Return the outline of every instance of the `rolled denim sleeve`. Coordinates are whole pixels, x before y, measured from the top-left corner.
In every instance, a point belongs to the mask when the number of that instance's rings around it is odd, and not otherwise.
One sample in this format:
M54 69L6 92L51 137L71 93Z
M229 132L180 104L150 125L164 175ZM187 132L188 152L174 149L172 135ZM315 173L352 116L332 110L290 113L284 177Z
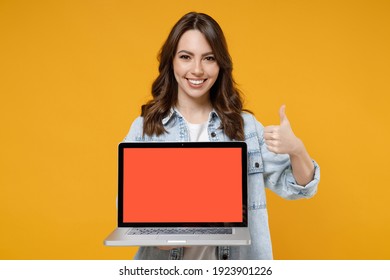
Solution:
M260 144L263 161L265 186L283 198L293 200L303 198L310 198L316 194L320 178L320 169L318 164L313 159L314 169L314 175L312 180L304 186L298 184L293 175L289 154L276 154L269 151L264 141L263 132L263 126L257 121L257 130L260 140Z

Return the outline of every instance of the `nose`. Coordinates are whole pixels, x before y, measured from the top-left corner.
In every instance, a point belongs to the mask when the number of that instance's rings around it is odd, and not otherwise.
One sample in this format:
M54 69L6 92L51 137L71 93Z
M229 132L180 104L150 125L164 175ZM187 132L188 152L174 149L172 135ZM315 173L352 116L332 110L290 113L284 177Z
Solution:
M202 76L204 73L202 62L203 61L194 61L193 69L192 70L192 74L196 76Z

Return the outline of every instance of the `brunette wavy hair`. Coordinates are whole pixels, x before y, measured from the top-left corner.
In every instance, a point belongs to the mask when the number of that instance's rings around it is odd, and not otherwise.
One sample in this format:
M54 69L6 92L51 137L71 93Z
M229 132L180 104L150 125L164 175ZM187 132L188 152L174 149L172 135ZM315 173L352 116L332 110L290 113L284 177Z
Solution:
M189 30L198 30L203 34L210 45L217 63L220 69L218 77L214 84L210 90L210 97L211 103L221 120L221 127L226 135L231 139L243 141L244 135L243 120L241 114L243 110L243 104L240 92L237 87L232 75L233 66L231 58L229 54L225 37L221 28L215 20L206 14L191 12L182 17L173 27L167 39L163 45L158 56L159 64L159 75L153 83L152 88L152 95L153 99L149 101L141 107L141 115L144 119L143 130L144 135L160 135L166 132L162 122L163 118L169 114L172 107L176 105L178 93L178 85L173 73L173 61L177 48L178 43L182 35Z

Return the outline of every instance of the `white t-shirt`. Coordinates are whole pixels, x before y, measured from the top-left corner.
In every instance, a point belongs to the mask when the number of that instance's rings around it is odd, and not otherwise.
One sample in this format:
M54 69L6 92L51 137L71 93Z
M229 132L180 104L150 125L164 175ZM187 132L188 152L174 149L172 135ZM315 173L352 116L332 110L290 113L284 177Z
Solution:
M190 137L190 141L195 142L205 142L209 141L209 139L207 129L207 122L200 124L192 124L187 122L187 125L189 129Z
M183 259L186 260L217 260L217 246L193 246L184 248L184 252ZM191 124L186 121L189 129L190 137L190 141L195 142L205 142L209 141L208 133L207 128L207 122L200 124Z

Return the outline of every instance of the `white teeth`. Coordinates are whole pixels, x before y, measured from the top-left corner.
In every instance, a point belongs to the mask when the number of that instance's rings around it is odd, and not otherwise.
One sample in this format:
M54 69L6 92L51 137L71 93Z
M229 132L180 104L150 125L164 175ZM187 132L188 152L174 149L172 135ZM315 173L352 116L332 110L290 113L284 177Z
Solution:
M200 84L204 83L205 80L194 80L188 79L188 81L192 84L196 85L200 85Z

